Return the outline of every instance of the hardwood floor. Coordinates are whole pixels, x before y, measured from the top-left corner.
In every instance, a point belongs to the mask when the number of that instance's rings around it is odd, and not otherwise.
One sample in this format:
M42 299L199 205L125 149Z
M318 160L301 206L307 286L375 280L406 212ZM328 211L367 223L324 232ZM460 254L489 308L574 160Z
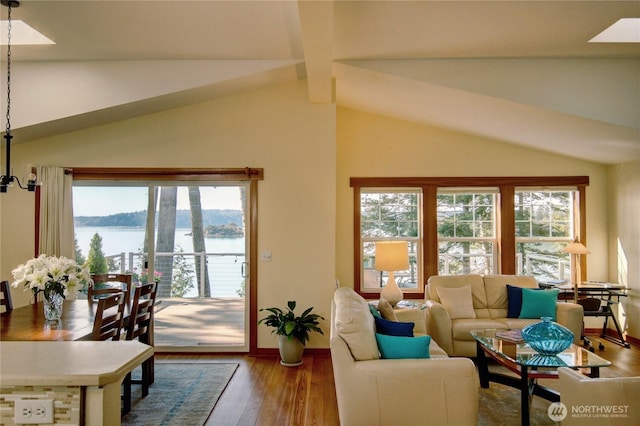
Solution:
M305 356L303 365L296 368L282 367L277 356L265 356L255 357L243 355L212 355L196 353L191 354L156 354L156 362L238 362L239 366L230 382L217 403L206 425L210 426L231 425L311 425L326 426L339 425L336 396L330 355Z
M197 354L156 354L156 362L238 362L239 367L214 409L205 426L258 425L285 425L300 426L307 425L330 426L339 425L332 366L330 356L305 356L303 365L297 368L289 368L281 366L277 357L254 357L242 355ZM602 377L640 376L640 349L634 345L628 349L603 340L606 348L602 351L596 350L599 355L612 362L612 367L600 369Z

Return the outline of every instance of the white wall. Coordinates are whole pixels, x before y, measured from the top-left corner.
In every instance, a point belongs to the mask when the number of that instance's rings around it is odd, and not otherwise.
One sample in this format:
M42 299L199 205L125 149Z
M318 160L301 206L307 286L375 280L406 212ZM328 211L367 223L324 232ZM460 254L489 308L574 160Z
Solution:
M273 262L258 264L258 307L285 306L288 300L296 300L299 308L316 307L315 312L329 319L331 294L334 288L335 173L335 106L309 104L305 81L299 81L191 106L96 127L42 140L14 145L13 158L16 168L25 163L71 167L212 167L250 167L263 168L265 177L259 184L259 251L270 250L273 254ZM14 190L1 197L1 247L0 276L7 277L13 268L33 256L33 195ZM277 342L265 326L258 328L258 347L277 347ZM314 333L308 347L328 347L328 337ZM27 303L27 298L15 297L18 305Z
M610 209L609 234L609 281L622 283L630 287L629 297L620 299L622 308L618 312L618 318L622 328L631 336L640 339L640 221L638 217L640 209L640 160L610 167L609 174L609 191L610 199L608 204Z

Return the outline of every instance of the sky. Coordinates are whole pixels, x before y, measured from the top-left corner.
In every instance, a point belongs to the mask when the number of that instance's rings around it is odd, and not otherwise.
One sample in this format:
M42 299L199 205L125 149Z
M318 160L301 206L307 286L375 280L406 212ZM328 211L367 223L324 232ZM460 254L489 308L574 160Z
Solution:
M106 216L118 213L147 210L147 199L148 187L96 187L74 186L73 191L73 202L74 216ZM230 209L241 210L240 195L239 187L235 186L228 187L221 186L217 187L200 187L202 209ZM189 204L187 187L178 187L178 210L189 209Z

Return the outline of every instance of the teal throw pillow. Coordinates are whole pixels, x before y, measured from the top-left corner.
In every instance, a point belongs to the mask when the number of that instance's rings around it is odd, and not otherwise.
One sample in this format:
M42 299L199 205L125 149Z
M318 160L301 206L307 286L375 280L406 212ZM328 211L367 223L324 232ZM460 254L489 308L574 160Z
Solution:
M386 359L423 358L430 358L429 349L431 338L430 336L407 337L401 336L392 336L376 333L376 338L381 358Z
M374 317L382 318L381 314L380 313L374 305L368 304L369 308L371 312Z
M556 319L556 307L559 291L558 289L548 290L538 290L526 288L522 288L522 306L519 318L524 319L538 319L544 317L551 317L554 322Z
M416 323L410 322L399 322L387 320L383 318L374 317L376 327L376 331L381 334L388 335L397 336L414 337L413 330Z

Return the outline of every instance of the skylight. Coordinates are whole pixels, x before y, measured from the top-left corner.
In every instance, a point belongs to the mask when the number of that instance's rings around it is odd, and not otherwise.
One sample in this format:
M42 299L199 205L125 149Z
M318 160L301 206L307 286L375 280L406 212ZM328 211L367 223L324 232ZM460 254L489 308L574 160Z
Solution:
M21 20L12 20L11 37L11 45L31 45L54 44L54 42ZM0 23L0 45L7 45L8 21L2 20Z
M621 18L615 23L593 38L588 42L603 43L640 43L640 18Z

